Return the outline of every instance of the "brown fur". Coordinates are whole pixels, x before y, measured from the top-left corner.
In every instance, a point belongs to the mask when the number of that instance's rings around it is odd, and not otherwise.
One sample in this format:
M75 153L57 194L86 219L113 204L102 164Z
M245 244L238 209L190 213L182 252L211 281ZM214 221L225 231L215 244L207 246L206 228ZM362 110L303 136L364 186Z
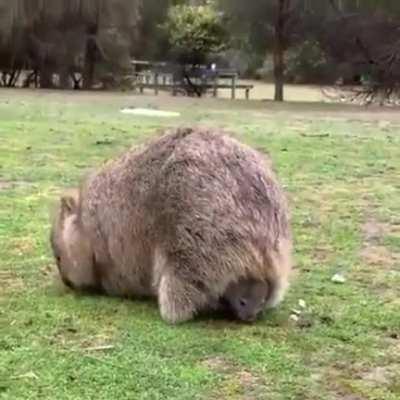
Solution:
M200 128L182 128L168 131L148 144L128 151L123 156L108 163L85 180L80 189L62 198L59 212L53 224L52 243L61 276L66 283L74 288L100 290L110 295L127 296L153 296L158 298L161 316L167 321L174 323L189 320L198 312L207 308L221 298L230 285L246 277L269 283L270 292L265 307L272 307L278 304L286 291L291 267L291 234L286 200L268 159L222 132Z

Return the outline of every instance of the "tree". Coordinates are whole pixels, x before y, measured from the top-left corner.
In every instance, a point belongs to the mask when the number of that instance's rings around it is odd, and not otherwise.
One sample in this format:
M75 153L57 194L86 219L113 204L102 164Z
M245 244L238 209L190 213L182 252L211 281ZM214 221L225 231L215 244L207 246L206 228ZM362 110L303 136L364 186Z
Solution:
M186 4L188 2L184 0L146 0L142 2L140 32L140 43L135 50L135 56L145 59L156 60L161 60L166 59L169 51L169 45L168 38L163 29L161 29L167 18L169 9L174 6Z
M209 55L218 53L226 47L228 39L227 33L224 28L220 17L213 6L209 5L201 6L178 5L170 8L167 19L163 27L169 41L174 56L180 63L193 65L205 63Z
M336 18L326 22L325 34L321 38L321 42L333 62L337 64L346 63L351 74L360 78L362 85L354 86L337 87L335 92L349 100L367 103L378 102L382 104L386 102L398 101L400 93L400 41L398 35L398 28L400 24L400 7L387 0L384 5L370 2L366 4L361 8L352 12L347 12L345 7L333 0L329 0L330 4L335 13Z
M218 53L226 47L228 42L227 32L224 28L221 17L213 5L207 2L203 5L178 5L170 8L163 29L169 42L170 48L170 58L180 66L174 72L174 81L183 86L188 94L195 94L200 97L207 88L207 79L215 77L213 72L205 70L201 67L209 61L209 57ZM196 84L194 80L198 81Z
M322 50L326 50L325 46L328 26L332 26L331 21L337 18L336 12L332 7L332 1L335 3L337 9L346 14L363 13L364 22L368 22L368 17L377 12L384 13L393 17L400 14L400 2L396 0L312 0L260 0L254 1L232 0L218 0L219 5L229 19L231 29L235 38L235 45L239 48L245 49L248 54L260 54L259 60L265 59L267 54L273 54L275 89L275 100L281 101L283 97L283 90L286 72L286 52L291 48L300 46L307 41L316 43L316 46L320 47L319 40L323 41L324 45ZM331 30L330 45L335 47L336 35L344 36L341 28L337 26Z
M74 70L82 70L84 77L84 86L88 88L92 86L94 75L95 66L99 61L103 61L112 68L120 67L123 59L128 60L132 43L136 38L140 12L141 0L16 0L12 2L5 0L0 0L0 50L6 51L9 55L6 59L1 59L2 67L13 68L20 68L28 66L39 71L42 88L51 86L53 72L58 72L62 77ZM119 56L115 57L115 48L120 48Z
M230 22L230 26L235 35L239 40L236 42L240 45L246 44L250 49L250 51L261 52L265 55L269 52L273 54L274 67L275 95L274 97L276 101L283 101L283 91L285 76L285 53L289 47L295 44L299 37L300 21L301 21L299 12L301 4L298 0L264 0L254 1L250 3L239 0L219 0L220 7L225 13Z

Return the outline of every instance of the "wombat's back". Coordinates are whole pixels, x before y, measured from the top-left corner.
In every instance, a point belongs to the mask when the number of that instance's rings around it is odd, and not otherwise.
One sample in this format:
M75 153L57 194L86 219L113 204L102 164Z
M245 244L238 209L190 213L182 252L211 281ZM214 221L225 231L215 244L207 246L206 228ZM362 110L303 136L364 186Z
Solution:
M160 138L153 139L148 145L130 151L120 158L107 164L83 185L82 206L83 220L92 234L98 264L103 265L102 272L107 291L116 294L156 294L163 273L173 274L175 279L195 288L204 301L207 296L200 295L205 293L215 297L220 295L231 281L243 276L252 276L257 279L276 280L287 273L290 268L289 262L282 263L279 259L291 245L286 200L268 161L259 153L214 130L185 128L168 132Z

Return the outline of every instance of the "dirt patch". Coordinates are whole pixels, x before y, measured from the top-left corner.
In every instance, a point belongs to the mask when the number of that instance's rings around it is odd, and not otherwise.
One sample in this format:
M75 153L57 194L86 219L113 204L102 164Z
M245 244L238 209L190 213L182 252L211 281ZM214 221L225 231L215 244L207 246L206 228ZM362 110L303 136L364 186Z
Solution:
M320 263L324 263L328 261L332 255L333 251L332 250L329 246L318 246L313 249L313 256L314 260Z
M8 190L13 188L14 186L13 182L3 181L5 180L0 180L0 191L3 191Z
M7 294L8 293L22 290L25 286L25 284L23 280L14 273L6 271L0 271L0 297Z
M364 248L361 252L361 256L364 261L369 265L374 266L379 266L383 268L390 268L399 263L400 263L400 254L392 252L387 248L383 246L370 246Z
M242 387L249 389L253 389L256 387L264 386L262 384L262 379L247 371L241 371L236 374L236 376Z
M234 371L235 367L234 365L233 365L227 360L222 357L216 357L208 358L202 362L202 365L208 369L209 369L215 372L225 374Z
M365 398L355 393L350 389L346 383L346 380L337 370L333 369L327 373L328 376L324 375L324 379L328 383L329 391L334 399L347 400L365 400Z
M364 383L370 386L382 385L389 386L392 384L396 377L396 373L393 366L387 366L385 367L377 367L363 373L360 376Z
M363 234L364 242L371 243L380 243L382 239L388 236L395 236L400 235L400 220L396 219L391 219L391 221L387 223L377 221L376 219L371 218L362 226L362 230Z
M262 378L247 370L242 370L237 366L222 357L214 357L206 359L202 363L202 365L213 371L223 375L224 377L222 384L211 397L213 399L227 398L239 400L244 400L258 398L262 395L265 395L268 388Z
M369 243L379 243L382 238L387 235L391 232L391 227L389 224L381 223L373 219L369 219L362 227L362 229L364 240Z
M359 364L348 365L340 363L325 371L319 378L319 381L328 385L329 392L331 393L333 398L348 400L365 400L364 393L374 390L378 388L390 392L391 388L398 378L399 374L397 370L397 363L390 363L385 366L379 366L371 367Z
M339 390L333 394L334 398L338 400L366 400L365 397L361 397L357 395L350 394L344 393L343 390Z
M389 235L397 232L398 228L397 226L386 223L379 222L372 218L370 218L362 227L362 231L364 240L364 244L360 254L363 261L369 266L376 266L385 269L394 267L394 265L400 263L400 254L392 251L382 244L383 239Z
M339 391L334 393L335 398L338 400L367 400L363 397L351 394L347 394L340 390Z
M9 245L11 254L19 256L23 256L32 255L35 251L36 246L36 242L33 238L27 237L22 237L20 238L15 238L11 240Z

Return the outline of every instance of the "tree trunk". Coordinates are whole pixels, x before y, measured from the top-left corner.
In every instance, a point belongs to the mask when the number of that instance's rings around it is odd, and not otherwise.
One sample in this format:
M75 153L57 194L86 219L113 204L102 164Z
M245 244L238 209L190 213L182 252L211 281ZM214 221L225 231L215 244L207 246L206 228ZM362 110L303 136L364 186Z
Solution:
M54 87L52 77L52 69L45 65L40 69L40 88L45 89L51 89Z
M276 0L278 1L276 22L275 26L274 49L274 70L275 88L275 92L274 101L284 101L284 85L285 63L285 25L287 21L288 16L288 11L290 4L290 0Z
M87 30L86 47L85 52L85 56L83 76L83 89L87 90L92 88L94 82L95 72L95 68L97 60L97 54L98 50L97 41L98 26L96 23L89 26Z
M10 76L9 85L9 87L16 87L17 84L21 73L21 70L13 70Z
M64 90L68 90L71 89L71 82L69 70L69 69L64 67L59 70L60 84L60 88Z
M90 51L87 51L85 57L85 62L83 74L83 89L87 90L92 88L94 82L95 66L95 60L94 60Z
M274 71L275 91L274 100L282 102L284 99L284 68L285 70L284 61L284 52L281 46L279 46L279 43L276 43L276 47L274 51Z

